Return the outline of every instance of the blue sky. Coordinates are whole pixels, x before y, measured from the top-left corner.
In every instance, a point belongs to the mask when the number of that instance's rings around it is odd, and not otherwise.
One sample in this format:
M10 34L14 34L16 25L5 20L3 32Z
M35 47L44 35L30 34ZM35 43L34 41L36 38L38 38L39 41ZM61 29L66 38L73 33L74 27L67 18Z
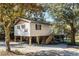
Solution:
M48 21L53 22L55 20L51 17L53 16L50 16L48 12L45 12L45 17L47 22Z

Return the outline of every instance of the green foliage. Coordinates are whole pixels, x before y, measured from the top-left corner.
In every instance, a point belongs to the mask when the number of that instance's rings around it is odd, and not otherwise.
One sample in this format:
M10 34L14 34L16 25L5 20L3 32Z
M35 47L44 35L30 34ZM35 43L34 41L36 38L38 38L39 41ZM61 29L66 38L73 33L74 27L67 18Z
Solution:
M62 25L58 27L63 30L64 29L65 31L67 31L65 28L67 27L63 27L63 25L66 25L67 26L67 25L70 26L70 31L67 32L70 33L71 36L71 42L75 44L75 35L78 30L78 26L79 26L79 20L78 19L79 19L79 4L76 3L76 4L75 3L68 3L68 4L66 3L65 4L49 4L50 7L50 9L51 10L55 20L58 24L59 22L64 22L64 23L61 23ZM56 25L57 26L57 25ZM63 28L62 27L63 27ZM69 30L69 29L68 30Z
M52 9L53 15L54 15L56 20L59 21L57 20L62 21L64 21L69 24L73 22L76 24L77 20L78 22L79 16L78 18L79 14L79 6L78 8L79 4L51 4L50 7Z
M77 27L78 29L79 23L79 19L78 21L79 17L79 4L77 4L71 3L73 4L69 3L71 4L49 4L50 8L50 10L51 10L55 20L55 22L59 22L57 23L61 22L63 22L68 25L69 25L70 27L72 22L74 26L78 31ZM61 23L61 24L62 24L63 23Z

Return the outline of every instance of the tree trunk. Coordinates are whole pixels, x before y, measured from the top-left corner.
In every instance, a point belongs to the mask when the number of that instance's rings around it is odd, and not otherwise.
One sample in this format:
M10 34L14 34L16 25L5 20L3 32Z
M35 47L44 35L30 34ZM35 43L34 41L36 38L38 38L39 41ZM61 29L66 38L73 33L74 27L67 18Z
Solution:
M71 24L71 44L74 45L75 45L75 40L76 28L75 29L73 24Z
M10 32L9 28L5 28L4 31L5 29L5 37L6 49L8 51L10 51L10 43L9 45L10 41Z
M72 29L71 38L71 44L74 45L75 45L75 33Z

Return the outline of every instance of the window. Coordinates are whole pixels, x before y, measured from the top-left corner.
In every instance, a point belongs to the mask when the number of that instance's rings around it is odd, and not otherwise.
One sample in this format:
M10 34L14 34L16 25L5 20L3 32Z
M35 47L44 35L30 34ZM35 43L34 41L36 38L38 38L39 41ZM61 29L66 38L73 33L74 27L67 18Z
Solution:
M25 25L21 25L22 29L26 28L25 27Z
M35 26L36 30L41 30L41 25L40 24L36 24Z
M17 26L17 29L20 29L20 26Z
M28 32L28 29L25 29L24 32Z

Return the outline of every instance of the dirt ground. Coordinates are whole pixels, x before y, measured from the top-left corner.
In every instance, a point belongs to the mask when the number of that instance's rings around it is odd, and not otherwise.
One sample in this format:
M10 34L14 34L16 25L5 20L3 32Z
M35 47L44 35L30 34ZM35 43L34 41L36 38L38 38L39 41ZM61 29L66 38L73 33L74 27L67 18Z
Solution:
M4 42L0 42L0 56L16 56L20 55L25 56L79 56L79 46L68 46L65 44L49 45L40 45L34 44L31 46L28 45L28 44L21 42L12 42L10 43L11 51L11 52L6 51L6 47Z

